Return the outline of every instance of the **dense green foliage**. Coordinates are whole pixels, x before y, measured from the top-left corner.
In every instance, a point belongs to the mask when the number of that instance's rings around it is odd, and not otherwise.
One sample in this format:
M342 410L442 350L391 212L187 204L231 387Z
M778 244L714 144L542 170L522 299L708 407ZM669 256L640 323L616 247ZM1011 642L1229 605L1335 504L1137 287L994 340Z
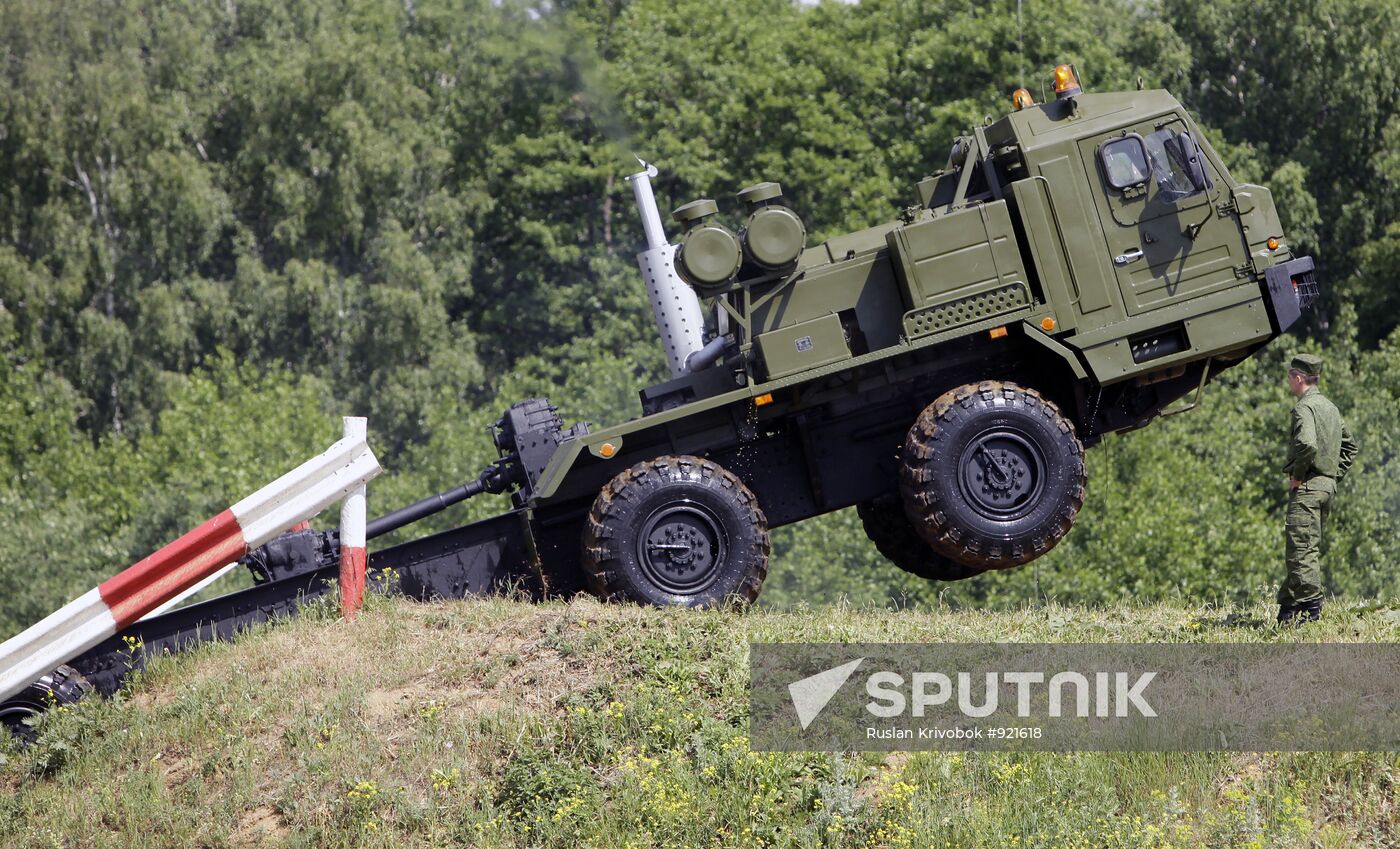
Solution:
M536 9L485 0L154 2L75 0L62 8L0 0L0 360L0 633L8 633L218 508L334 435L339 413L364 413L389 473L372 487L374 504L392 506L470 478L490 456L481 428L516 397L548 393L572 417L612 423L636 414L635 388L660 377L661 356L632 257L642 238L623 176L634 152L660 164L662 208L764 179L780 180L817 239L885 219L911 198L913 180L943 163L953 134L1007 107L1007 92L1022 82L1035 90L1055 61L1076 61L1089 88L1166 85L1196 110L1238 175L1270 185L1291 233L1320 259L1329 296L1309 331L1332 361L1326 383L1363 440L1362 468L1343 494L1328 564L1334 590L1393 594L1400 486L1384 474L1400 448L1395 402L1400 379L1400 108L1400 8L1385 0L1292 0L1269 14L1234 0L1081 0L1006 2L710 3L695 0L559 3ZM951 589L963 601L1257 594L1281 572L1279 457L1289 400L1279 380L1282 342L1211 391L1203 411L1109 442L1091 454L1091 499L1073 537L1044 564ZM931 593L880 561L844 512L783 533L769 600L928 597ZM439 519L437 526L495 509L485 498Z

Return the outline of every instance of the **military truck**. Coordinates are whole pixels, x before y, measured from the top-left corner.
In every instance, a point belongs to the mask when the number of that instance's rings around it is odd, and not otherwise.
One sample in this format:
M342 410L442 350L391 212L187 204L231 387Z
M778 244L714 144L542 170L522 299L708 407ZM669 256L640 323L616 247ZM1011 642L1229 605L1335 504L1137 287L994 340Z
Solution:
M887 223L808 246L799 213L783 204L780 185L766 182L738 192L743 223L737 233L721 223L716 202L704 199L679 207L675 274L712 308L710 342L681 361L670 348L676 379L641 391L643 417L602 430L560 434L526 469L515 498L547 540L555 563L579 561L579 572L598 596L665 604L709 604L733 594L748 602L757 597L767 568L769 528L854 505L877 548L897 566L932 580L956 580L1028 562L1053 548L1070 530L1085 494L1084 447L1195 405L1206 383L1289 327L1317 294L1313 261L1290 250L1267 188L1234 182L1183 106L1166 91L1084 93L1072 65L1055 69L1052 98L1038 105L1024 88L1013 95L1014 112L954 139L945 167L917 183L918 202ZM661 315L662 335L672 346L690 317ZM650 281L660 260L655 238L641 265Z
M674 210L679 236L668 239L656 207L649 166L630 177L649 246L638 256L673 378L640 391L641 417L602 429L564 424L547 399L524 400L507 410L490 434L501 456L479 478L368 523L371 540L482 492L511 493L511 509L493 518L372 552L370 570L379 585L417 597L456 597L516 586L538 597L587 589L606 599L692 606L754 601L768 572L769 529L854 505L877 549L897 566L930 580L953 581L1024 564L1050 550L1070 531L1085 496L1085 447L1196 405L1207 383L1290 327L1319 293L1312 259L1291 251L1268 189L1234 181L1183 105L1164 90L1084 93L1072 65L1055 68L1051 97L1015 91L1012 112L954 139L945 166L916 184L917 202L886 223L809 246L804 222L773 181L739 190L731 229L713 199L701 199ZM258 586L138 623L35 685L31 705L71 692L77 679L108 693L135 664L129 644L149 653L177 649L284 613L333 588L339 548L334 530L290 532L246 558Z

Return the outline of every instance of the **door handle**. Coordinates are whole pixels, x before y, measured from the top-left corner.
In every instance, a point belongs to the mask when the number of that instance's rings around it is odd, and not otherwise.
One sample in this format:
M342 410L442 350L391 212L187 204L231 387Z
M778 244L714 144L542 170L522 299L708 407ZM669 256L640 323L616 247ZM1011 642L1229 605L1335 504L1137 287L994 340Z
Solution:
M1114 264L1120 266L1126 265L1141 259L1144 255L1143 251L1136 248L1114 257Z

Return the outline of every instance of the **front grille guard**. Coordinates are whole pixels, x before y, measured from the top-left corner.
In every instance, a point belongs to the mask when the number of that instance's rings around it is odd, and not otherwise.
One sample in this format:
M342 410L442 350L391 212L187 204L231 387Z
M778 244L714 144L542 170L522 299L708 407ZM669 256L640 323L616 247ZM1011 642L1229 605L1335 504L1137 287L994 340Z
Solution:
M1306 310L1310 308L1320 295L1320 291L1315 269L1310 269L1291 276L1292 284L1297 294L1300 310Z
M1268 268L1265 272L1264 288L1276 334L1289 329L1319 298L1320 290L1314 260L1304 255Z

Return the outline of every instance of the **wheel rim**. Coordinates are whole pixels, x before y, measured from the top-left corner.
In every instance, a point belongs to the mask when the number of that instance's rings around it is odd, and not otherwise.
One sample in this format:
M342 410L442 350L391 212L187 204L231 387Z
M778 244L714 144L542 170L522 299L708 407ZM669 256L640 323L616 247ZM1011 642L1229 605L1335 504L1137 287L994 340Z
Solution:
M22 738L31 737L34 729L24 724L24 720L37 715L39 711L32 706L19 704L0 706L0 729L4 729Z
M727 540L722 524L712 510L700 504L688 501L668 504L652 512L643 525L637 544L638 562L649 579L665 591L677 594L691 594L702 591L715 581L727 553Z
M1044 488L1046 473L1046 462L1040 448L1023 433L1006 428L982 432L967 444L959 459L959 482L964 498L981 516L998 521L1010 521L1024 517L1034 509Z

